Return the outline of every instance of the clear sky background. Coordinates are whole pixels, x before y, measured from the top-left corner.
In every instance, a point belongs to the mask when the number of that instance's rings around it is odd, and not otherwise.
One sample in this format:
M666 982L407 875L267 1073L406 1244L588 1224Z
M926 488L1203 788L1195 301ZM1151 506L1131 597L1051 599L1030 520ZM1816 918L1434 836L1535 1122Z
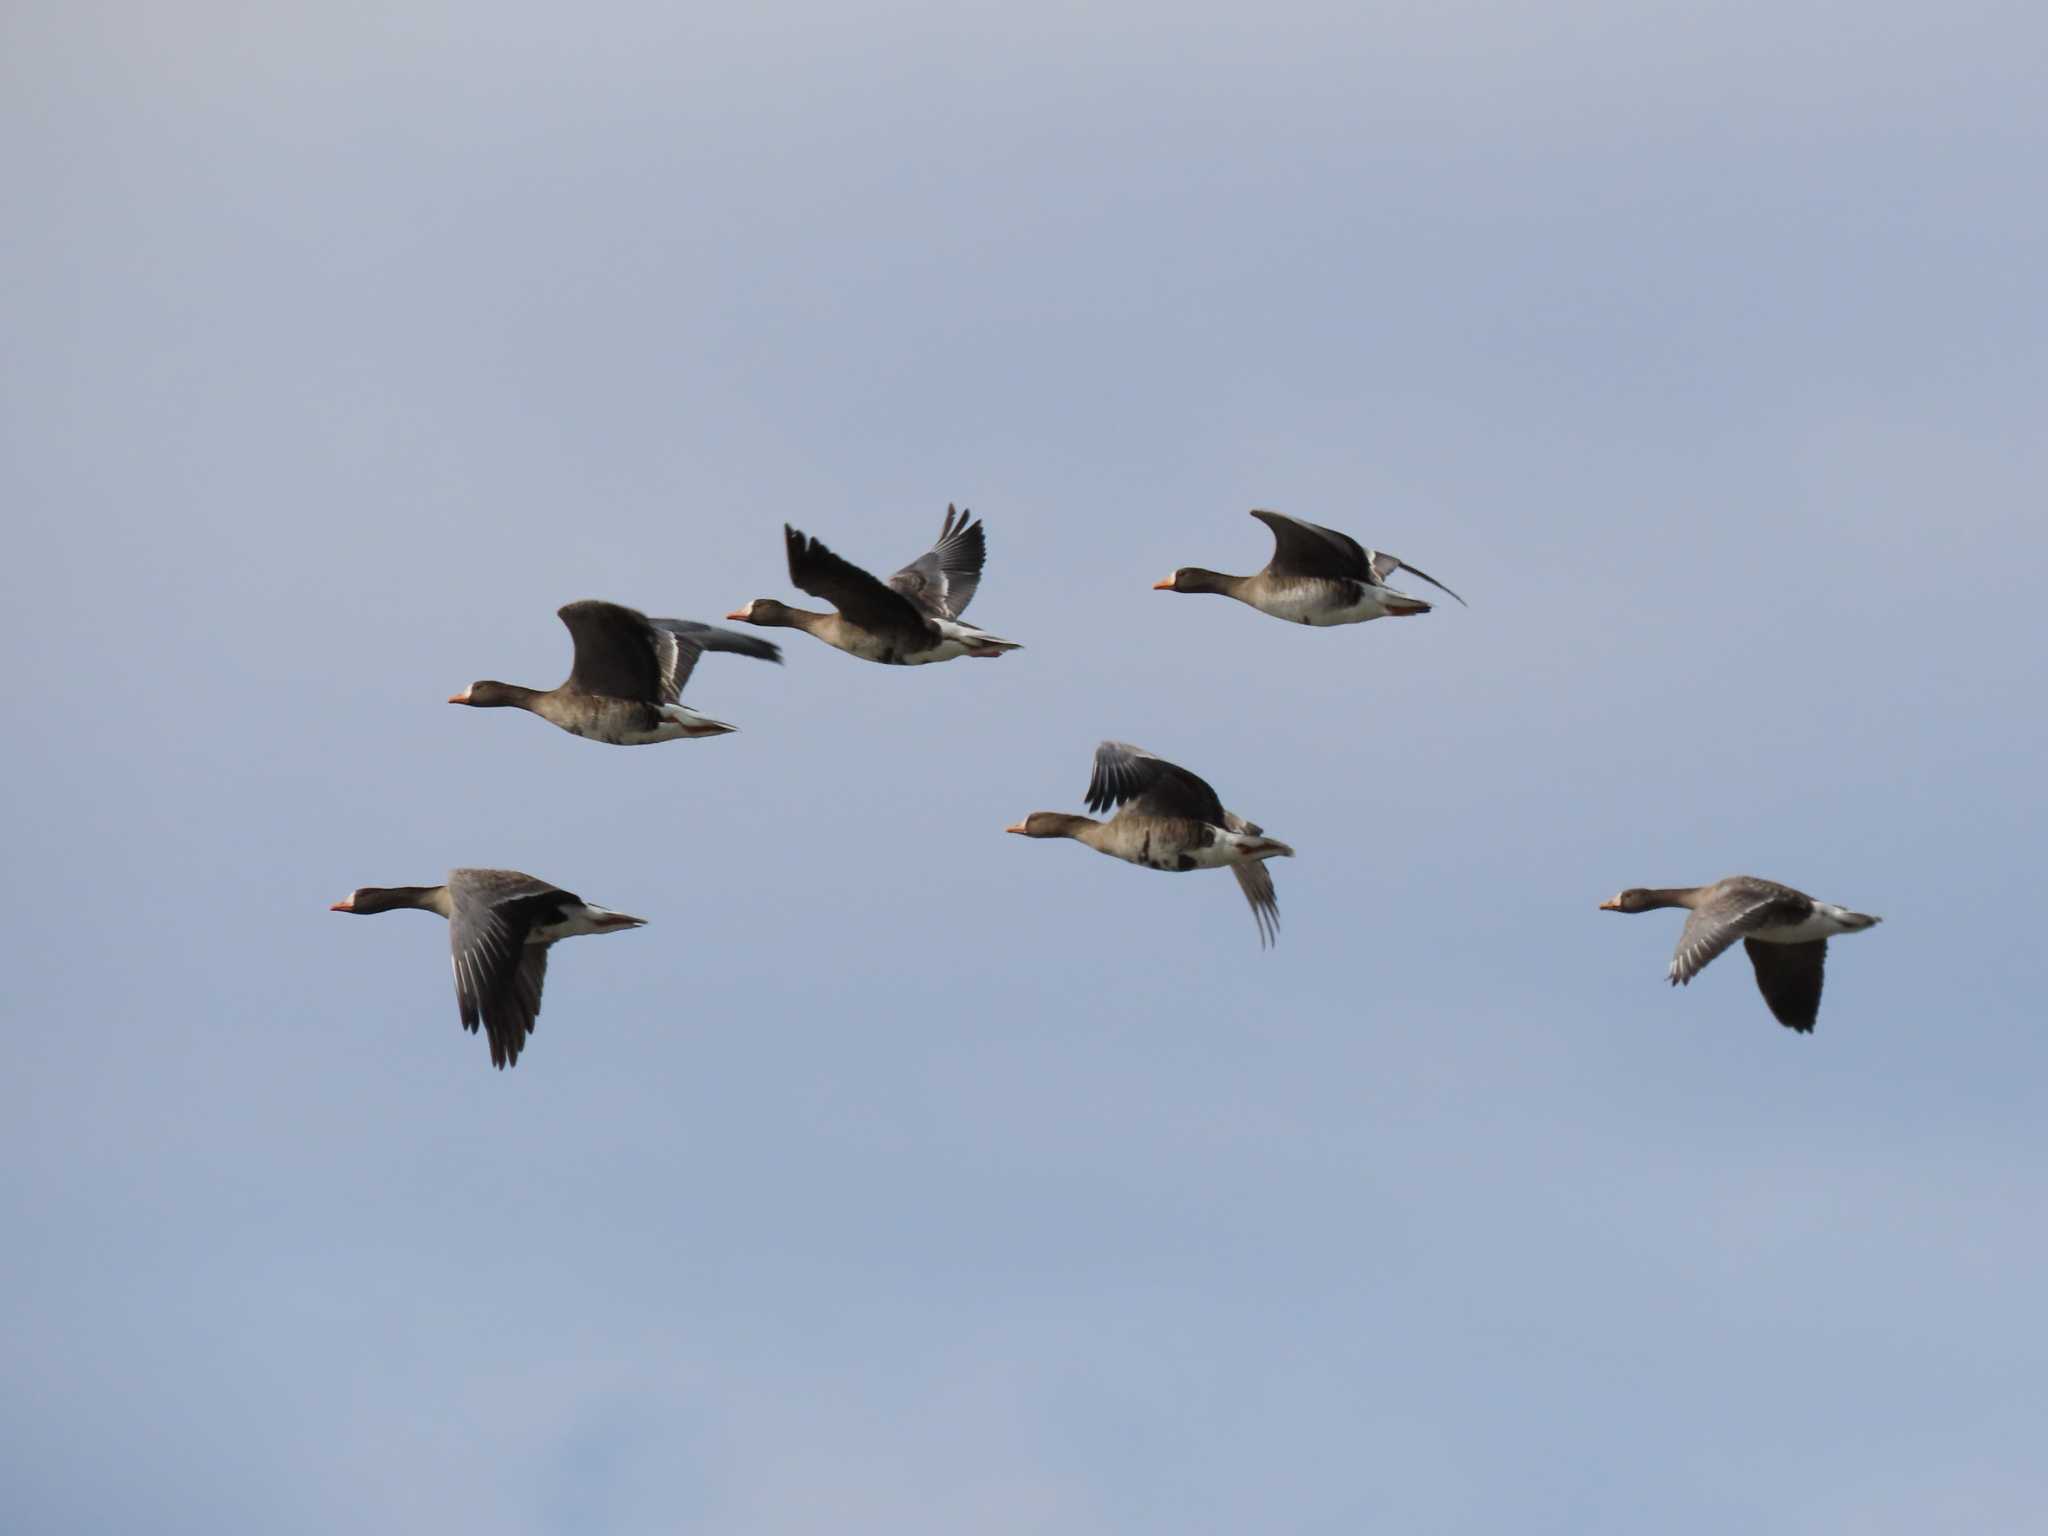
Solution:
M2048 22L2037 4L622 5L200 3L10 6L0 47L0 487L7 692L4 1070L0 1070L0 1495L18 1532L1827 1533L2048 1528L2042 861ZM441 701L480 676L551 686L569 659L555 607L588 596L701 619L789 588L779 536L786 518L883 573L927 547L950 499L987 518L991 561L970 617L1028 648L1000 661L885 670L789 633L785 668L713 656L689 696L740 735L626 750ZM557 949L538 1035L508 1074L459 1028L439 921L327 913L355 885L437 882L455 864L520 867L652 924ZM1226 875L1172 879L1000 830L1032 809L1074 809L1105 735L1184 762L1301 854L1276 866L1285 928L1268 954ZM1773 1024L1738 950L1679 993L1662 983L1679 918L1596 913L1619 887L1774 876L1887 921L1835 946L1817 1035ZM1413 559L1471 599L1416 620L1314 632L1148 586L1181 563L1248 572L1271 547L1250 506L1301 514Z

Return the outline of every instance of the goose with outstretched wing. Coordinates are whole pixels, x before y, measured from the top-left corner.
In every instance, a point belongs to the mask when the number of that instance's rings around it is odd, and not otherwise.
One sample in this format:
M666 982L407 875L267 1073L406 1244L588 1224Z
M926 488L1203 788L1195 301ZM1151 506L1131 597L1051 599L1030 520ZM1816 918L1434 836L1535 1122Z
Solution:
M1107 821L1062 812L1038 811L1004 830L1033 838L1071 838L1101 853L1148 868L1172 872L1230 867L1253 912L1263 947L1277 940L1278 916L1275 888L1265 860L1294 856L1292 847L1265 835L1261 827L1224 808L1213 787L1194 773L1129 744L1106 740L1097 749L1085 801L1090 811L1120 810Z
M549 946L564 938L641 927L645 920L583 901L579 896L519 871L497 869L455 869L443 886L358 889L330 910L367 915L402 909L428 910L449 920L452 965L461 1021L467 1030L486 1034L494 1067L514 1066L539 1014Z
M960 616L977 590L986 556L984 525L949 504L936 545L885 582L832 551L823 542L785 524L785 543L790 579L798 589L832 603L833 613L798 609L769 598L756 599L726 616L730 620L771 627L794 627L860 659L891 665L924 665L964 656L993 658L1022 647L961 621Z
M1688 984L1705 966L1740 939L1752 963L1758 987L1774 1017L1785 1027L1804 1033L1814 1030L1822 991L1828 938L1869 929L1882 919L1817 900L1794 888L1752 876L1732 876L1706 886L1683 888L1631 888L1600 904L1600 909L1632 914L1669 908L1686 908L1688 915L1666 975L1672 986Z
M448 702L472 706L524 708L574 735L610 744L633 745L724 734L738 729L681 704L680 695L700 656L707 651L723 651L780 663L780 648L763 639L691 620L650 618L636 610L611 602L584 599L557 610L575 645L571 675L553 690L538 690L491 680L477 681Z
M1392 555L1366 548L1346 534L1273 511L1255 510L1249 514L1265 523L1274 535L1275 551L1265 568L1249 576L1228 575L1196 567L1183 567L1155 585L1155 590L1226 595L1285 622L1321 627L1360 623L1379 618L1416 616L1431 611L1433 604L1390 587L1386 582L1397 570L1405 570L1463 603L1463 598L1416 567Z

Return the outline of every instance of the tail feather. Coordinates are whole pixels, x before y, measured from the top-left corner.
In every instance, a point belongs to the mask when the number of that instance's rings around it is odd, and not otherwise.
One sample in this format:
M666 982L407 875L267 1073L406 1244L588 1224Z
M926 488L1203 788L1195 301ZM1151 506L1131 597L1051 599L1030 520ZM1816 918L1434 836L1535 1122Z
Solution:
M738 727L710 717L681 704L671 704L663 707L663 715L681 728L687 738L705 737L737 732Z
M970 631L964 638L970 649L968 654L978 657L996 657L1010 651L1024 648L1018 643L1008 641L981 631Z

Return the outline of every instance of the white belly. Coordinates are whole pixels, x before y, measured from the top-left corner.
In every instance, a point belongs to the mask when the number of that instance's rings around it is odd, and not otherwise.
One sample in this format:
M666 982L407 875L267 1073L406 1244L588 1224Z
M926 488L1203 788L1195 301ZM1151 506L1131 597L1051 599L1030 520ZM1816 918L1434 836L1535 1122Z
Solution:
M985 653L992 649L1004 650L1017 648L984 631L954 621L941 619L934 622L943 639L939 648L921 659L937 660L950 659L956 656Z
M1192 853L1191 857L1196 867L1203 868L1227 867L1254 861L1269 855L1251 851L1260 848L1270 849L1270 841L1258 836L1219 830L1216 841L1207 848Z
M1747 935L1761 942L1780 944L1807 943L1858 930L1867 924L1845 920L1855 915L1837 906L1816 902L1814 913L1795 924L1759 930Z
M1388 616L1392 611L1387 600L1409 605L1411 611L1426 611L1428 605L1387 588L1358 587L1356 597L1338 605L1330 602L1328 588L1303 587L1268 597L1257 605L1261 611L1282 620L1314 627L1330 627L1364 622Z
M919 665L954 659L968 654L969 646L963 639L948 635L930 649L907 654L902 659L904 665Z

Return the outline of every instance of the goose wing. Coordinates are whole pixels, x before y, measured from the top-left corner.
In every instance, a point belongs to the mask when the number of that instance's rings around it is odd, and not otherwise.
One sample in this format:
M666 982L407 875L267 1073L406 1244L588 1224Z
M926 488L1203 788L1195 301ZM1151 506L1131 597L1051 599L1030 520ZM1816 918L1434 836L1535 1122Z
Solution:
M785 524L785 532L791 580L800 590L830 602L847 620L874 635L893 638L913 647L925 643L933 633L927 619L909 597L831 551L820 541Z
M649 619L660 677L660 702L676 704L700 656L706 651L723 651L780 663L780 647L764 639L696 621L668 618Z
M1769 882L1744 878L1720 882L1689 913L1667 973L1672 985L1686 984L1735 941L1760 928L1797 920L1812 906L1809 898Z
M1230 868L1253 912L1259 931L1262 949L1276 943L1279 923L1275 885L1266 861L1233 864Z
M1133 814L1187 819L1212 825L1223 825L1226 814L1214 789L1196 774L1127 743L1104 740L1097 749L1086 797L1088 810L1098 813L1123 805Z
M894 574L886 584L918 606L942 618L957 619L975 595L986 558L984 524L949 504L940 536L933 548Z
M1802 943L1780 944L1744 939L1745 946L1752 963L1759 989L1774 1017L1784 1026L1802 1032L1811 1032L1815 1027L1823 986L1827 940L1821 939Z
M473 1033L482 1028L489 1042L494 1067L514 1065L538 1015L545 972L545 945L529 945L526 940L534 925L558 917L564 906L581 904L578 898L536 878L511 871L459 870L450 874L452 961L462 1023Z
M1436 587L1464 605L1470 607L1460 595L1420 569L1384 551L1370 551L1372 570L1377 581L1383 585L1395 570L1402 570Z
M653 703L661 699L662 673L657 632L645 615L616 603L585 599L562 607L557 614L572 636L576 653L566 686L578 692Z
M1395 570L1405 570L1469 607L1460 595L1417 567L1389 553L1368 549L1346 534L1275 512L1254 510L1251 515L1265 522L1274 534L1277 548L1266 570L1283 576L1350 579L1383 586Z
M1377 582L1369 552L1348 535L1273 511L1254 510L1249 514L1265 523L1273 533L1276 549L1265 570L1280 576Z

